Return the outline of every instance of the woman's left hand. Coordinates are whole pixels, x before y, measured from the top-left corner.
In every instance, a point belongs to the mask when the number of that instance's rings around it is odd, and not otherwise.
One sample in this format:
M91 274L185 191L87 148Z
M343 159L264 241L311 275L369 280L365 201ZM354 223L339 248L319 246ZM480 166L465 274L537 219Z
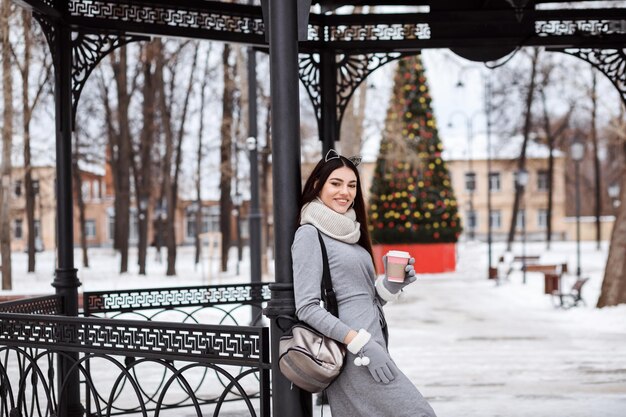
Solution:
M417 278L413 264L415 263L415 259L411 257L405 269L405 279L401 282L397 282L389 281L386 274L385 275L382 283L389 292L393 294L396 294L402 290L403 288L416 281ZM387 267L387 257L383 255L383 263L386 271Z

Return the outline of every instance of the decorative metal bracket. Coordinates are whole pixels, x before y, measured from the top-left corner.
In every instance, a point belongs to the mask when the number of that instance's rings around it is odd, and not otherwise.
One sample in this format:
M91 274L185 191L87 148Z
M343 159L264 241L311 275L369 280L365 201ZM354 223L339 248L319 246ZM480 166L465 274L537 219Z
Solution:
M52 58L52 62L56 64L55 50L53 46L55 41L56 35L56 30L51 18L38 13L33 12L33 17L39 24L46 39Z
M567 48L563 49L550 49L548 50L562 52L577 57L589 63L594 67L607 76L617 89L621 97L624 104L626 105L626 49L592 49Z
M135 41L149 40L149 37L111 34L94 34L78 32L74 32L72 42L72 122L74 125L76 115L77 107L82 90L91 73L102 59L111 52L120 47Z
M337 98L337 129L339 129L346 108L354 92L365 79L375 70L392 61L403 57L409 54L390 52L392 53L377 53L353 55L336 55L337 69L337 86L336 90ZM306 89L313 105L318 125L321 131L321 119L322 105L320 77L320 56L316 53L300 54L299 63L299 77Z
M80 32L72 32L72 84L71 88L72 92L72 126L75 123L76 113L79 100L82 90L91 73L102 59L114 50L131 42L148 40L151 38L144 36L109 34L100 34ZM55 54L56 28L54 21L50 18L37 13L33 13L33 17L38 21L46 38L53 60L55 66L57 61Z

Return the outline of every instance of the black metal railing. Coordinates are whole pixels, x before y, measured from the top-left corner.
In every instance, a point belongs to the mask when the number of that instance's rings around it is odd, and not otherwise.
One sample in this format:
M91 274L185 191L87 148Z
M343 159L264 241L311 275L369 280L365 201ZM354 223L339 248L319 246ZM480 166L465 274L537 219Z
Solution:
M262 310L270 297L269 283L244 283L242 284L187 287L154 288L95 292L84 292L83 297L83 315L90 316L184 322L237 325L244 324L259 325L263 320Z
M167 409L192 406L195 415L244 415L270 417L270 390L269 329L262 326L262 309L270 297L268 283L92 292L83 293L83 318L59 316L60 296L44 297L0 304L0 417L39 417L56 415L61 406L58 402L65 385L54 376L58 356L68 357L66 352L80 352L80 358L72 360L72 373L78 373L83 387L82 397L87 416L138 414L143 416L156 415ZM241 322L256 326L240 326Z

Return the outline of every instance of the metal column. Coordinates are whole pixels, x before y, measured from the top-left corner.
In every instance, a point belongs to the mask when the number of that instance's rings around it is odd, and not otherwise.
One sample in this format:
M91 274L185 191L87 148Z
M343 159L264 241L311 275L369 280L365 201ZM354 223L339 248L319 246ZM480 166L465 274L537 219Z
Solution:
M292 270L291 247L296 226L298 202L301 191L300 160L299 103L298 33L297 14L298 2L293 0L269 0L269 29L271 100L272 110L271 121L272 125L273 195L275 226L275 283L270 285L272 297L265 312L271 320L272 387L273 416L307 417L312 415L312 403L310 394L295 387L281 374L277 364L278 344L282 332L277 325L276 320L279 315L293 315L295 311Z
M335 142L339 139L339 130L337 114L337 69L335 53L332 51L322 51L320 54L320 78L321 100L321 127L322 155L326 155L327 152L334 147Z
M249 107L248 111L249 117L249 128L247 144L250 161L250 185L251 191L249 217L249 236L251 267L251 282L261 282L261 219L262 215L260 210L259 195L258 149L257 102L256 58L254 49L251 46L248 50L248 85Z
M63 296L64 314L70 316L78 316L78 288L81 284L77 276L77 270L74 266L73 247L73 205L72 182L72 99L71 93L72 81L72 63L71 30L61 22L56 27L56 36L54 40L55 58L55 92L56 148L57 249L57 267L52 285L56 290L56 294ZM65 352L58 360L58 382L59 390L65 382L65 390L58 397L60 417L77 417L85 414L80 399L79 373L76 369L69 375L69 369L78 359L78 354L74 352Z

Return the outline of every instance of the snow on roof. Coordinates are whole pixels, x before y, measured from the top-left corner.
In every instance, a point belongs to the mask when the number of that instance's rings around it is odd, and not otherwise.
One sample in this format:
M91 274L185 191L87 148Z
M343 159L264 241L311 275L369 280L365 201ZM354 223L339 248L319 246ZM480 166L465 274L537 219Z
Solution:
M444 149L443 156L444 160L465 160L471 158L475 160L483 160L487 159L487 138L485 134L477 134L469 142L467 137L463 136L448 136L442 139ZM506 139L492 135L491 138L491 158L511 160L519 158L523 141L523 137L519 135ZM530 141L527 143L526 158L548 158L549 154L549 148L545 145ZM555 157L563 157L564 153L555 149L553 153Z

